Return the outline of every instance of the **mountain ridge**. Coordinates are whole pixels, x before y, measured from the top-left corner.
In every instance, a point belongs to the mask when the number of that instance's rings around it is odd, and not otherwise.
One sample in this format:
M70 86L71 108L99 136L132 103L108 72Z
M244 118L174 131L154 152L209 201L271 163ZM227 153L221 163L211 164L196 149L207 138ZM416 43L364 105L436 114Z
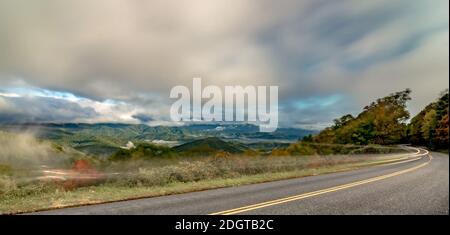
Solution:
M25 124L1 124L0 129L13 132L31 131L37 138L54 141L58 144L68 146L88 154L101 155L110 155L124 146L130 141L136 144L166 141L178 142L180 144L210 137L215 137L226 140L233 140L251 142L260 142L261 140L271 142L279 141L286 142L294 142L308 135L316 133L315 131L306 130L297 128L281 128L272 133L259 132L259 128L255 125L249 124L192 124L180 126L150 126L143 124L107 123L29 123Z

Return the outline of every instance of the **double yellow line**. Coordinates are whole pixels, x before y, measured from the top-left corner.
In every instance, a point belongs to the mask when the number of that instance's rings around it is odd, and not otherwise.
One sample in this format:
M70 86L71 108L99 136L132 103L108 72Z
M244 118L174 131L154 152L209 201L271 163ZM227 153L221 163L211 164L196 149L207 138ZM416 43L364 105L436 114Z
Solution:
M370 183L389 178L410 172L418 169L425 166L430 163L432 157L426 149L424 154L420 154L419 156L423 156L428 155L430 159L426 162L421 164L414 167L392 173L359 181L329 188L302 194L288 197L256 204L251 205L237 208L218 212L209 215L231 215L262 208L284 203L294 201L311 197L323 194L337 191L357 186Z

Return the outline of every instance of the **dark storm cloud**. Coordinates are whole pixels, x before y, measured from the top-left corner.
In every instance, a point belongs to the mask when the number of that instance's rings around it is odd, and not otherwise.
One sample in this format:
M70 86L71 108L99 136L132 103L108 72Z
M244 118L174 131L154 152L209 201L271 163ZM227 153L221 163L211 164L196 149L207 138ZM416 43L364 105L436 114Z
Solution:
M83 108L78 104L73 102L69 102L65 100L42 97L0 97L0 102L5 102L7 106L0 105L0 123L25 123L48 122L72 122L76 120L83 120L95 118L98 114L95 110L89 107Z
M138 113L133 115L132 116L132 117L144 123L146 123L154 120L154 118L150 115L143 113Z

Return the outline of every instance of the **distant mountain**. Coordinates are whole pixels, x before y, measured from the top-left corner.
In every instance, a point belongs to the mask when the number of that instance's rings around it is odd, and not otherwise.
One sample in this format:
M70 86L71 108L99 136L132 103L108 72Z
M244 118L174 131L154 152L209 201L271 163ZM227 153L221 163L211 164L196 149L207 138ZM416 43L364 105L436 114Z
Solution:
M141 159L145 159L157 157L169 157L174 156L177 154L172 149L166 146L162 146L146 143L141 143L135 147L128 149L124 149L122 148L117 151L111 155L109 159L115 161L120 160Z
M221 151L224 152L236 154L237 153L241 153L250 148L242 144L233 142L228 142L224 141L219 138L215 137L208 137L208 138L197 140L184 144L177 146L173 148L176 152L183 153L189 155L207 155L219 152Z
M247 153L257 152L251 148L244 144L234 141L225 141L216 137L209 137L196 140L177 146L171 148L167 146L158 145L147 143L142 143L130 148L122 148L111 155L109 159L115 161L119 160L142 159L146 159L158 157L170 157L205 156L214 156L217 154L238 154L250 151Z
M68 146L88 154L99 155L109 155L117 151L129 141L136 144L153 142L162 143L169 141L183 143L210 137L215 137L226 140L229 142L234 140L248 143L261 142L293 142L315 132L308 130L292 128L279 128L276 132L268 133L259 132L259 127L251 124L239 124L233 123L221 124L215 123L199 124L195 124L180 126L149 126L141 124L103 123L92 124L76 123L64 123L62 124L8 124L0 125L0 130L15 132L31 131L39 138L52 141L58 144Z

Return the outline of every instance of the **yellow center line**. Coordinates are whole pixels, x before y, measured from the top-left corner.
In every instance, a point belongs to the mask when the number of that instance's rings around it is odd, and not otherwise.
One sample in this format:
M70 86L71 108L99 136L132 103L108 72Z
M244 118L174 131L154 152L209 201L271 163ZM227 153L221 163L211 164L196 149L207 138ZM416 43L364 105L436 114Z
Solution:
M217 212L209 215L229 215L236 214L257 209L271 206L288 202L298 200L315 196L336 191L345 189L377 181L400 175L406 173L416 170L429 164L432 158L432 157L426 149L424 154L420 154L419 156L423 156L428 155L429 159L427 162L421 164L414 167L384 175L371 178L355 182L337 186L329 188L311 192L279 199L269 201L246 206L228 210Z

